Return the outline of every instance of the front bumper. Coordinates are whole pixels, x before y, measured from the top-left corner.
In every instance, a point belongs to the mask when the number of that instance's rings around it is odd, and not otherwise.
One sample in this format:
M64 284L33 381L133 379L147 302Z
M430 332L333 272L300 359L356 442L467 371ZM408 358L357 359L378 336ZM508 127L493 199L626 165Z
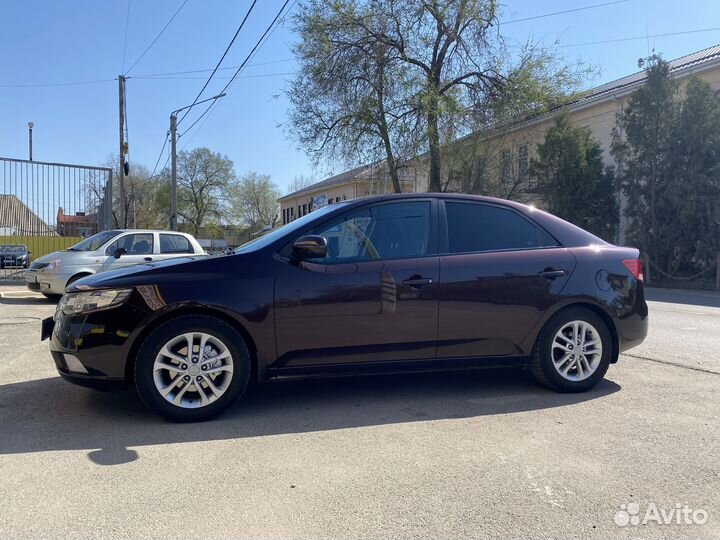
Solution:
M67 315L58 310L53 318L43 320L41 338L50 337L49 348L59 374L68 381L73 383L96 388L124 386L130 378L127 372L127 360L133 343L139 333L147 313L139 306L129 301L116 307L78 315ZM139 296L135 292L131 297Z
M70 276L63 274L50 273L41 271L27 270L24 274L24 278L28 289L34 291L49 294L63 294L65 287Z

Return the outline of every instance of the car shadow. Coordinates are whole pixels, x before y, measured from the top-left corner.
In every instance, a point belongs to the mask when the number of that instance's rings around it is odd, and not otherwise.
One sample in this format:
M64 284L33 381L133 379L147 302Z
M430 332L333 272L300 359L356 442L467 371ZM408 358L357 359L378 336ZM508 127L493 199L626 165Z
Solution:
M0 422L4 433L0 440L0 455L33 452L65 450L88 450L88 457L98 465L112 465L129 462L139 458L133 447L162 444L233 439L283 434L292 434L422 421L464 418L514 413L567 406L603 397L618 391L621 386L605 379L594 390L580 394L559 394L537 386L524 371L515 368L461 372L391 375L297 381L276 381L253 388L240 402L216 420L188 425L168 423L146 410L133 389L109 394L70 385L56 377L0 386Z
M4 304L7 305L23 305L27 306L38 305L50 305L57 304L56 300L45 298L47 297L25 296L0 296L0 305Z

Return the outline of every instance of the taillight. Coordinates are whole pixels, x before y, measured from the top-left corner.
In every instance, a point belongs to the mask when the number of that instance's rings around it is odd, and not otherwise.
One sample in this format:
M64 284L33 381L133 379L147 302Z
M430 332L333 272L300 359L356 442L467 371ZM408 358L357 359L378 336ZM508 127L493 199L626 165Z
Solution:
M623 264L632 274L638 281L643 281L644 277L643 276L643 270L641 262L639 259L630 259L628 260L622 260Z

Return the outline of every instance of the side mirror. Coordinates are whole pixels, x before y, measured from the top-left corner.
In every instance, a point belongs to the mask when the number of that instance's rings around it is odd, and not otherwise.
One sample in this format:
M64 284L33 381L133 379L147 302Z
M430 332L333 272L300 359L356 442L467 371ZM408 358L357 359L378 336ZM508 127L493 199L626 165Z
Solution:
M27 255L31 255L32 253L32 251L28 250L27 253Z
M298 238L294 243L292 253L293 257L299 260L322 258L327 256L327 239L324 237L316 235L308 235Z
M127 253L127 251L125 248L119 247L115 249L113 256L117 259L121 257L123 255Z

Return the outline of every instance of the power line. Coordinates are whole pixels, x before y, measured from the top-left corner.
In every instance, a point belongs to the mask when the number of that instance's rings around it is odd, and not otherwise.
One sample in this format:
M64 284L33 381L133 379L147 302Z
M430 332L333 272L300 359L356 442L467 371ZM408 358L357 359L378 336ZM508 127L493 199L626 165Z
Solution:
M220 92L220 94L224 94L232 84L242 70L252 58L256 52L264 43L266 37L274 31L277 22L290 1L291 0L286 0L270 24L259 38L255 45L238 68L234 74ZM212 102L192 125L181 134L180 137L186 134L200 119L208 114L212 108L215 102ZM293 1L293 7L294 5L297 0Z
M182 116L178 121L179 125L197 102L215 74L232 46L254 8L258 0L254 0L246 13L234 35L217 64L191 105L186 109Z
M137 76L131 78L142 80L193 80L204 79L205 77L192 76L178 77L148 76L139 77ZM276 76L292 75L296 72L282 72L280 73L257 74L251 75L244 75L237 77L238 79L253 78L275 77ZM228 80L233 77L215 77L215 80Z
M212 71L214 68L208 68L206 69L202 69L181 71L160 73L136 75L134 78L144 78L160 76L180 75L185 74L203 73ZM293 61L296 60L293 58L284 59L262 62L250 63L245 67L249 67L274 64ZM230 70L234 70L238 68L238 66L219 67L217 71Z
M157 169L159 163L162 157L168 141L168 135L166 132L166 136L161 150L157 159L154 167L150 176L150 178L153 178ZM167 160L166 163L167 165ZM163 168L164 170L164 165Z
M591 5L560 11L528 17L506 21L500 21L500 24L509 24L527 21L564 14L602 7L612 5L628 2L630 0L614 0L614 1Z
M129 73L154 45L184 7L189 0L184 0L180 6L173 15L164 26L134 63L130 67L125 74Z
M107 79L84 81L63 82L57 83L31 83L9 84L0 84L0 88L18 88L41 87L70 86L95 84L109 82L117 81L116 77L111 79Z
M126 21L124 38L122 66L121 73L124 73L124 70L126 58L127 40L129 23L130 5L131 0L127 0L127 4Z
M700 29L674 32L639 36L597 41L591 42L562 45L559 46L564 48L575 47L622 42L636 40L644 40L650 38L674 36L716 31L720 31L720 27L713 27L715 28Z
M182 147L181 150L184 150L190 143L195 136L202 128L209 117L209 113L206 117L205 114L210 112L210 109L217 105L217 100L211 104L211 107L206 110L201 117L205 116L204 120L200 124L197 129L193 132ZM184 133L188 133L189 129L184 132ZM196 121L193 125L197 123Z

